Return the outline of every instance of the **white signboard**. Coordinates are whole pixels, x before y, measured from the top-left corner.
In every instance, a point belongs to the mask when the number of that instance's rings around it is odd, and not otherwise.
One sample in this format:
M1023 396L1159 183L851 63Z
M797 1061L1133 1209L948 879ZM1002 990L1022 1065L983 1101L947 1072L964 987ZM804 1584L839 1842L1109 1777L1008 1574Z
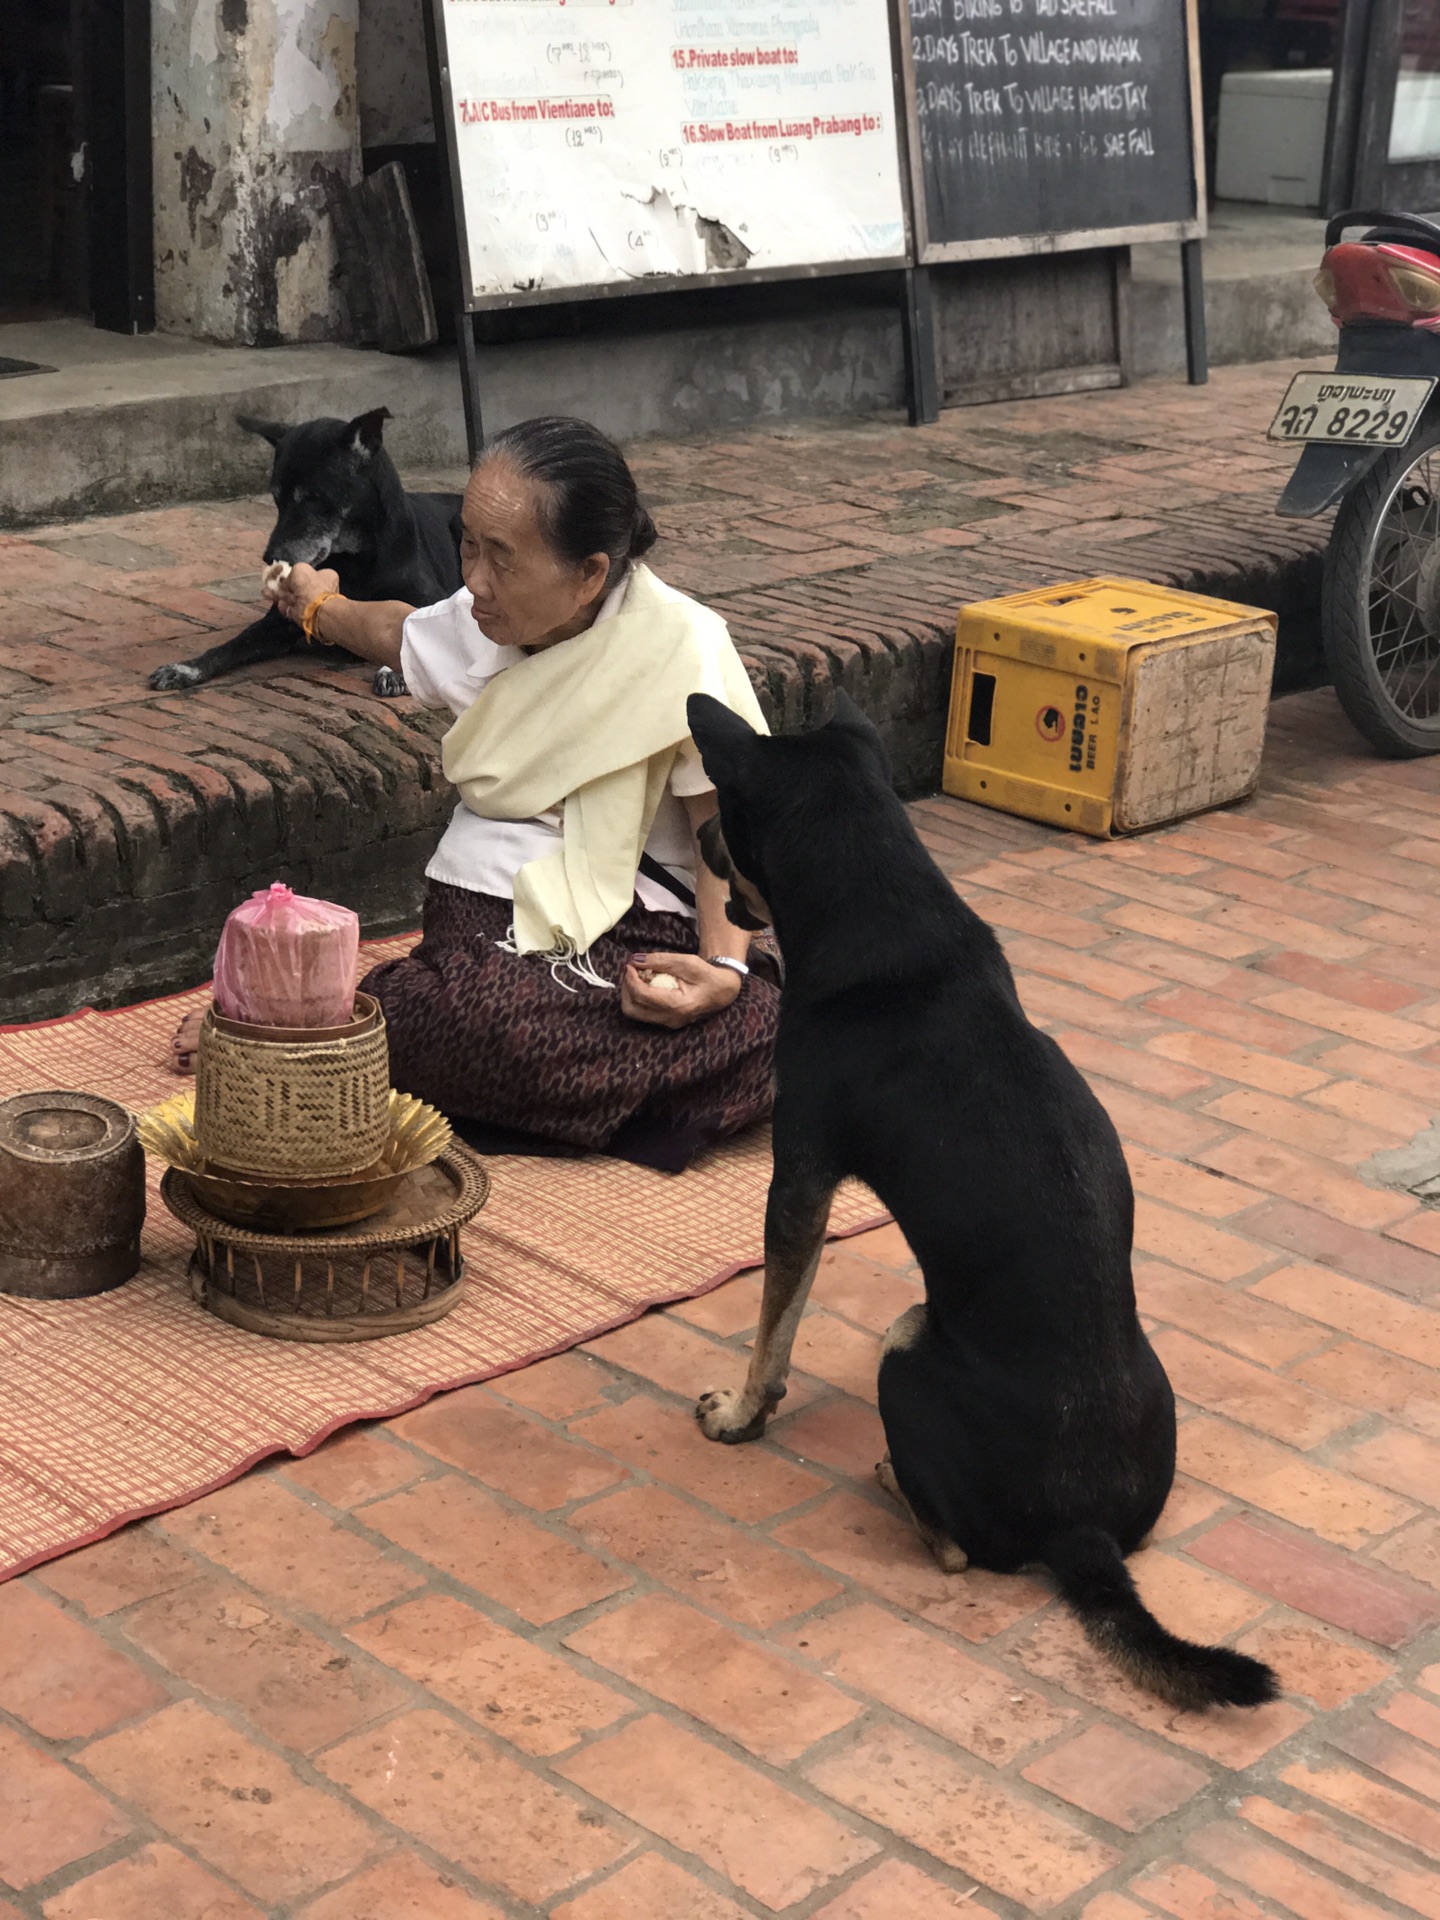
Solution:
M897 264L907 250L887 0L436 0L450 104L473 304L479 305L717 273Z

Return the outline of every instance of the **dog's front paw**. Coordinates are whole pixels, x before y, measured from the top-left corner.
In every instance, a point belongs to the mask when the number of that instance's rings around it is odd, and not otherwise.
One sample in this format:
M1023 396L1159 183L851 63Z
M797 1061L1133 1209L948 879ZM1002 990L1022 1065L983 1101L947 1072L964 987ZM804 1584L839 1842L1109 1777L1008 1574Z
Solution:
M149 675L147 685L151 690L168 691L188 688L200 683L204 676L199 668L187 662L175 662L160 666Z
M738 1444L759 1438L763 1434L770 1408L767 1403L751 1417L743 1392L731 1389L709 1391L702 1395L695 1408L695 1416L707 1438L729 1444Z
M375 694L382 698L394 698L406 695L408 690L401 674L394 669L387 666L380 666L373 677L372 688Z

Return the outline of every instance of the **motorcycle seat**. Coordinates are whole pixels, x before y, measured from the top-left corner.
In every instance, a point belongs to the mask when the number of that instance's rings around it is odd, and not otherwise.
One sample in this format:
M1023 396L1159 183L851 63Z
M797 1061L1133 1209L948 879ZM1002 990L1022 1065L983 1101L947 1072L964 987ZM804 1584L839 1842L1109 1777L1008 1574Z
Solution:
M1362 235L1362 243L1373 245L1387 244L1422 249L1440 255L1440 214L1419 214L1404 212L1357 211L1341 212L1326 223L1325 242L1327 249L1338 244L1347 230L1357 226L1365 226L1369 229Z

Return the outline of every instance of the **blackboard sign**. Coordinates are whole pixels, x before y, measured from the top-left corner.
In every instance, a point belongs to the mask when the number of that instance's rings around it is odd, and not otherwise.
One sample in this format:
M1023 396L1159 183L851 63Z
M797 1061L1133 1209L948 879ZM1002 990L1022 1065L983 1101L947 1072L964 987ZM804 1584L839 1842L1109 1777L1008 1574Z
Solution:
M1196 238L1205 228L1194 0L908 0L910 28L905 57L913 127L912 172L918 257L922 263L1151 240Z

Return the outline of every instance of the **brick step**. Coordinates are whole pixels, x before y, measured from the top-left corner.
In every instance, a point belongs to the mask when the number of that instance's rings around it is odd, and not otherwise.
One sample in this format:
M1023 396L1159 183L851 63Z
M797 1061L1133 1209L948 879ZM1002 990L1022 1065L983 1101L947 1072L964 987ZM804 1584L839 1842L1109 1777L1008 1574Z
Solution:
M150 694L144 677L153 665L197 652L247 617L271 509L265 499L162 509L0 537L0 594L8 645L0 664L0 909L7 931L0 1019L18 1022L178 989L206 976L223 916L245 893L274 879L355 905L371 935L417 923L424 863L454 802L438 766L443 717L372 697L364 674L291 659L187 694ZM729 620L773 726L792 730L822 720L842 686L882 728L903 793L930 793L938 785L955 613L964 601L1098 572L1131 574L1280 610L1289 684L1313 684L1313 620L1326 526L1277 520L1272 510L1288 461L1263 441L1263 421L1293 369L1282 363L1223 370L1206 389L1166 385L948 412L935 428L821 427L695 441L643 443L632 459L665 541L656 558L666 578L711 603ZM971 827L975 864L1041 833L978 811Z

